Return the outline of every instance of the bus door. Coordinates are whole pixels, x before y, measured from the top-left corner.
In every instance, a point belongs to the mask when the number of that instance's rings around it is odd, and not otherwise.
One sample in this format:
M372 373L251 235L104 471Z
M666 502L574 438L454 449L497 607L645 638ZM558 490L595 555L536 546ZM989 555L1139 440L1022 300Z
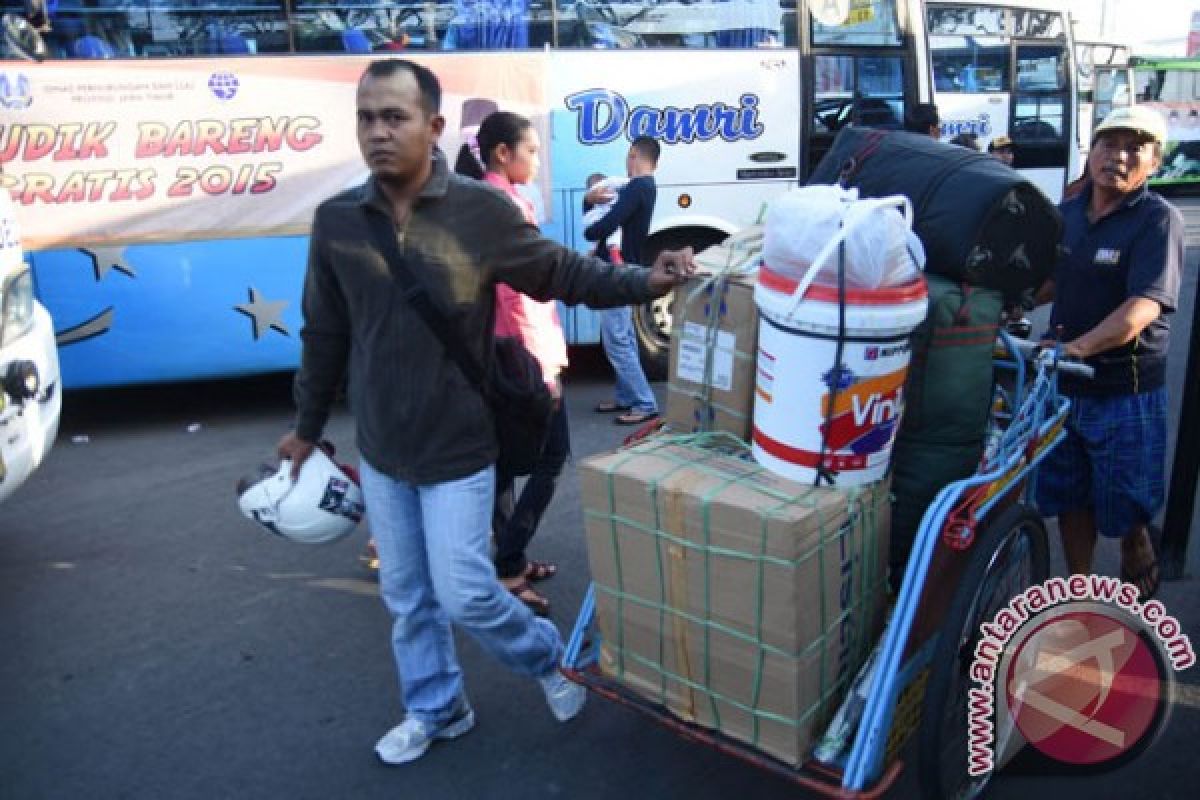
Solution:
M1132 69L1126 65L1096 65L1093 72L1094 92L1092 123L1092 129L1081 132L1081 138L1089 141L1093 128L1116 108L1129 106L1132 102Z
M1074 114L1072 83L1068 44L1061 40L1017 40L1012 43L1012 93L1010 105L1009 134L1014 144L1014 166L1054 201L1061 199L1066 182L1075 178L1074 170L1078 156L1072 129Z
M934 15L931 10L931 20L938 30L948 30L952 32L929 36L935 99L941 121L941 140L947 141L960 134L974 134L983 148L999 136L1009 135L1011 68L1011 45L994 19L982 19L983 33L959 34L957 18ZM985 23L993 24L993 28L986 27Z
M805 59L805 89L807 106L811 111L804 125L807 141L807 174L811 173L830 147L837 132L847 124L885 129L902 129L905 105L926 100L925 83L918 68L915 50L924 30L914 31L923 22L919 4L905 0L852 0L848 3L809 3L811 29L807 33L811 56Z
M1132 69L1129 65L1128 48L1122 45L1103 43L1080 43L1076 42L1076 55L1077 137L1082 161L1086 160L1094 127L1115 108L1129 106L1132 102Z

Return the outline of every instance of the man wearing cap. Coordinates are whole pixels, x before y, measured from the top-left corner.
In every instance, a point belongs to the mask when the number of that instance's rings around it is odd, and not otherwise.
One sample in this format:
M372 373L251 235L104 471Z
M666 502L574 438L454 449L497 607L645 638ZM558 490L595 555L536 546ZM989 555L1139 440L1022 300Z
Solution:
M1007 135L998 135L991 140L988 145L988 153L992 155L1010 167L1013 165L1014 155L1013 142Z
M1073 400L1064 441L1048 455L1039 473L1038 503L1044 516L1057 516L1070 573L1090 573L1097 533L1121 540L1121 579L1138 587L1140 603L1156 592L1160 573L1148 526L1163 504L1167 408L1165 376L1170 314L1175 311L1184 252L1184 224L1179 211L1147 188L1147 181L1160 165L1167 124L1159 113L1143 106L1115 109L1095 130L1087 165L1088 183L1078 195L1060 204L1064 220L1064 251L1048 284L1039 292L1039 301L1055 300L1050 320L1051 334L1061 342L1066 356L1083 360L1096 370L1092 380L1059 374L1060 390Z

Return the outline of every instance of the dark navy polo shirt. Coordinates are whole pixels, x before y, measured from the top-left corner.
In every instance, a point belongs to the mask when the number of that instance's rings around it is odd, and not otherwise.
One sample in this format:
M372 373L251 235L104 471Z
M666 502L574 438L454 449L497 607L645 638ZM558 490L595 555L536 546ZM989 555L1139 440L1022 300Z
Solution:
M1059 384L1065 393L1117 395L1151 391L1164 385L1169 335L1168 315L1176 310L1184 253L1184 224L1181 212L1144 186L1130 194L1116 210L1092 224L1086 216L1092 188L1059 205L1064 219L1064 252L1054 270L1055 300L1050 321L1051 331L1062 325L1062 341L1071 341L1090 330L1131 297L1145 297L1160 304L1161 314L1129 344L1092 356L1087 362L1095 368L1095 377L1088 381L1061 375Z

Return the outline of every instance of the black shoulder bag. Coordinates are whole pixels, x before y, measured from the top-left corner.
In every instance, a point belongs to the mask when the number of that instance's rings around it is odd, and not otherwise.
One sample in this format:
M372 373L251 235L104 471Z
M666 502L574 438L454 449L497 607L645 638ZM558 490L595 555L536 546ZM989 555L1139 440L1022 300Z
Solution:
M497 467L503 473L513 476L529 475L543 450L556 400L544 383L542 369L535 357L515 337L492 337L490 369L485 369L466 347L460 331L456 331L450 319L437 307L426 289L408 267L398 245L392 221L382 213L366 210L371 229L406 302L418 313L469 382L481 395L491 410L499 448Z

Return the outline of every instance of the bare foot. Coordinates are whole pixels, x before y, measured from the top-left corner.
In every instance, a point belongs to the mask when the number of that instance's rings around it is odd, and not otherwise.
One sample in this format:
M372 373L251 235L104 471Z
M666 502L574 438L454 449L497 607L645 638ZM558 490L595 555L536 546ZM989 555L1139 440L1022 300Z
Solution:
M1147 527L1141 526L1121 540L1121 579L1136 586L1139 591L1139 603L1146 603L1157 591L1160 580L1160 571L1153 545Z

